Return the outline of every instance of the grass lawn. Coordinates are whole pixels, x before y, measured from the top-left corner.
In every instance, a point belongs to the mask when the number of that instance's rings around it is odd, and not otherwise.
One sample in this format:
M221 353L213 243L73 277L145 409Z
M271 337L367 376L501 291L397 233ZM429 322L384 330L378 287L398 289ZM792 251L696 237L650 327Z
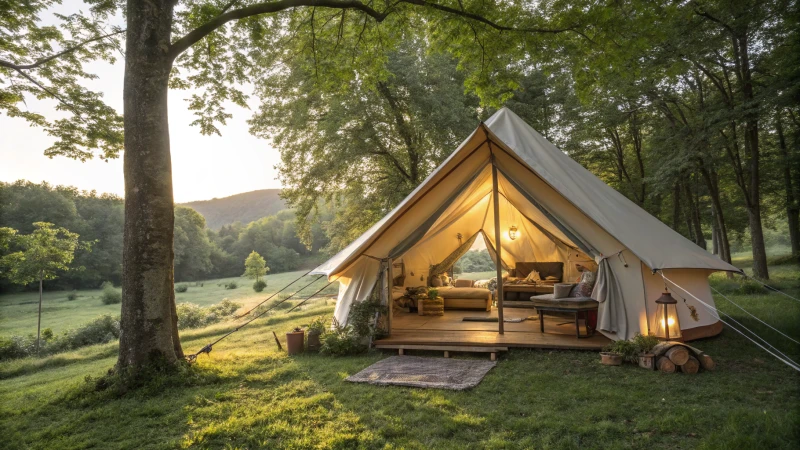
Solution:
M319 314L332 314L332 305L321 302L288 315L281 313L258 321L215 346L212 354L201 356L190 380L161 379L144 388L116 397L92 389L85 376L99 377L115 363L116 345L112 343L39 359L29 358L0 363L0 447L11 448L561 448L797 448L800 438L800 376L727 328L720 336L695 343L718 361L718 371L692 376L649 372L632 365L617 367L601 366L596 352L524 350L516 349L500 355L498 364L477 388L464 392L360 385L344 382L344 378L387 356L377 352L342 359L313 355L290 357L276 350L271 332L281 334ZM800 341L800 303L778 295L733 295L728 297ZM231 328L229 322L181 333L185 350L194 351ZM771 268L776 283L796 297L800 294L800 266L789 265ZM717 306L777 344L779 337L718 296ZM800 348L786 340L779 347L795 358L800 357ZM725 277L715 278L714 285L724 289Z
M247 306L256 304L303 274L304 271L270 274L265 277L268 285L261 293L254 292L252 288L253 280L245 278L232 278L208 280L197 282L176 283L189 286L187 292L176 294L176 301L194 303L204 307L218 303L226 298ZM66 291L43 292L42 328L50 328L56 333L79 326L103 314L120 315L120 305L104 305L101 300L102 290L77 290L78 297L70 302L67 297L70 292ZM38 292L26 292L13 294L0 295L0 336L35 334L37 324ZM324 286L327 282L322 278L298 294L299 297L308 296ZM291 293L314 280L316 276L307 276L284 292ZM326 289L322 294L335 294L338 290L338 281ZM235 289L225 289L224 285L234 280L239 286Z

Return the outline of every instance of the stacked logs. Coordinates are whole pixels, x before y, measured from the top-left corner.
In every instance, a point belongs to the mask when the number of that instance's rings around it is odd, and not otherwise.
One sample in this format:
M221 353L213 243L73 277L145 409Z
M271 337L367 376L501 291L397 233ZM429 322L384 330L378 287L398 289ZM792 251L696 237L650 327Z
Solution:
M698 349L676 341L668 341L660 343L653 348L652 352L655 356L655 366L657 370L667 373L674 373L679 370L684 373L691 374L699 373L700 369L711 371L715 369L716 364L710 356Z

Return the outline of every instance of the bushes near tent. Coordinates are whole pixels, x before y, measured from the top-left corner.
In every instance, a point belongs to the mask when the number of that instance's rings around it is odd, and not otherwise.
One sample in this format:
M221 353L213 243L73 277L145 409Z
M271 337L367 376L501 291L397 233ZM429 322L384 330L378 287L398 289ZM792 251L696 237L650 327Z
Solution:
M102 293L101 295L102 303L108 305L113 304L117 304L121 303L122 298L122 294L121 289L116 289L111 281L107 281L102 284Z

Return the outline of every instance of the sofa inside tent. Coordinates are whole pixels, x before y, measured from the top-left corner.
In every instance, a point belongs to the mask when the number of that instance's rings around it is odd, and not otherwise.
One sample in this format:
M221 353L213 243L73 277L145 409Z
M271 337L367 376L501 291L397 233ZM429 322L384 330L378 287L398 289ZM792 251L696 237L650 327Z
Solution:
M449 336L448 341L470 343L492 341L509 345L537 346L538 326L504 322L510 315L528 322L537 320L525 311L504 304L506 291L512 291L514 280L499 278L486 315L497 318L497 322L465 326L462 319L479 308L466 312L445 308L444 318L412 323L393 307L392 291L429 284L431 278L444 271L464 248L467 240L481 239L506 275L512 275L519 264L561 263L561 283L578 279L579 266L598 273L591 298L598 301L596 328L607 339L629 339L637 333L647 334L656 327L656 302L665 288L660 272L702 300L703 304L672 291L678 301L677 312L684 341L715 335L721 331L707 277L715 271L740 271L678 234L572 160L508 109L504 107L479 127L402 202L346 248L312 271L341 283L334 315L340 323L347 323L350 307L376 292L391 310L386 321L391 336L412 336L420 342ZM557 336L560 331L554 328L546 333Z

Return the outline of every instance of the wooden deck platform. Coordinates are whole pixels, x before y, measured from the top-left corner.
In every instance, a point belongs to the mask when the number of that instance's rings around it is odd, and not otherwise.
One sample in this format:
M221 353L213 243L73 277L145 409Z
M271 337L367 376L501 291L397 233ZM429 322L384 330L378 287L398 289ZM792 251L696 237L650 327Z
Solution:
M406 345L410 346L451 347L455 346L474 347L519 347L565 349L599 350L611 341L600 333L588 338L576 338L575 333L575 323L571 317L545 315L545 333L541 333L538 316L533 308L504 308L505 318L524 318L529 319L519 323L505 322L505 332L502 336L497 332L498 322L464 322L463 317L497 317L497 312L495 307L491 312L476 310L445 310L444 316L420 316L415 313L396 312L392 321L392 331L389 337L375 341L376 348L395 348Z

